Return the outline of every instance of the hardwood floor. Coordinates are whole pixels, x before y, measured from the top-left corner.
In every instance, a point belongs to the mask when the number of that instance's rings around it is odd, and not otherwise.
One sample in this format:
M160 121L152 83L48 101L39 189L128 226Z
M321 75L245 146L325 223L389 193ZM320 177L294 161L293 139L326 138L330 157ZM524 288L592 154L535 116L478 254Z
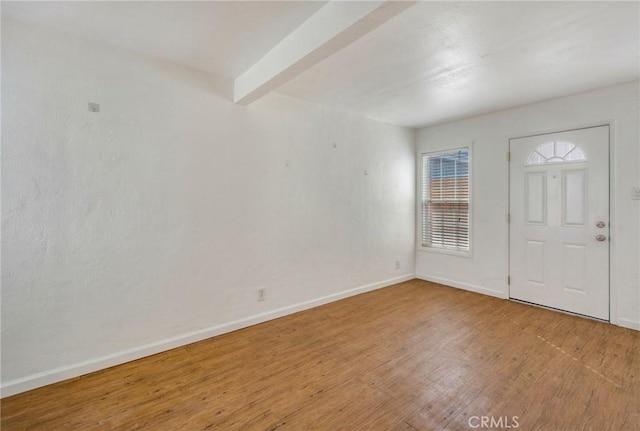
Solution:
M295 430L430 430L513 429L562 431L581 430L640 430L640 333L603 323L416 280L344 300L88 375L1 400L2 430Z

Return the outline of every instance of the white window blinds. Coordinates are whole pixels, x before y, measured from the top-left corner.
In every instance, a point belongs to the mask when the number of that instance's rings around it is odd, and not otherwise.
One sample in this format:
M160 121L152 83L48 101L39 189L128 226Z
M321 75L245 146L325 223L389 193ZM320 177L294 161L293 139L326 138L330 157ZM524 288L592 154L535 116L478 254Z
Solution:
M469 149L465 148L441 153L423 154L422 159L422 218L421 241L423 247L437 248L452 251L468 253L470 244L469 225Z

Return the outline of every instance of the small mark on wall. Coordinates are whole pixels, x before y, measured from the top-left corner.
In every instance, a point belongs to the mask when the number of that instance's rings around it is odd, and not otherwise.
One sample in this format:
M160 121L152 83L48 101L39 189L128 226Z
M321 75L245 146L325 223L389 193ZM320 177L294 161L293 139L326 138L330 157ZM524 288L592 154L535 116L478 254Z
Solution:
M88 111L97 113L100 112L100 104L91 102L89 102L88 105Z

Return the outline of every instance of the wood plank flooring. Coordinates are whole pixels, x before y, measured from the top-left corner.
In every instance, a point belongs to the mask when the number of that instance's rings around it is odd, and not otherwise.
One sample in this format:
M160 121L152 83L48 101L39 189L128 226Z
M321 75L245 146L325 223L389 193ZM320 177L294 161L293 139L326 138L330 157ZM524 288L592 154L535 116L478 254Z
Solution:
M262 431L335 430L402 431L431 430L514 429L559 431L585 430L612 431L640 430L640 333L608 324L416 280L347 299L92 374L1 400L1 430L258 430Z

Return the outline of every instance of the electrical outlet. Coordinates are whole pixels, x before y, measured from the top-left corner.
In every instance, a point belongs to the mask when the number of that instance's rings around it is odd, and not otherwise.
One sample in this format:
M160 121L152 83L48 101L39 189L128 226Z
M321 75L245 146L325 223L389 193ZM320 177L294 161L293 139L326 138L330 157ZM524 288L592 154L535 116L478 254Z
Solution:
M262 301L266 300L266 288L262 287L257 289L257 295L258 301Z
M397 260L395 262L395 268L396 270L400 269L400 262L401 261Z
M100 104L91 102L89 102L88 105L88 111L91 112L99 113L100 111Z
M632 190L632 199L635 200L640 200L640 187L634 187Z

